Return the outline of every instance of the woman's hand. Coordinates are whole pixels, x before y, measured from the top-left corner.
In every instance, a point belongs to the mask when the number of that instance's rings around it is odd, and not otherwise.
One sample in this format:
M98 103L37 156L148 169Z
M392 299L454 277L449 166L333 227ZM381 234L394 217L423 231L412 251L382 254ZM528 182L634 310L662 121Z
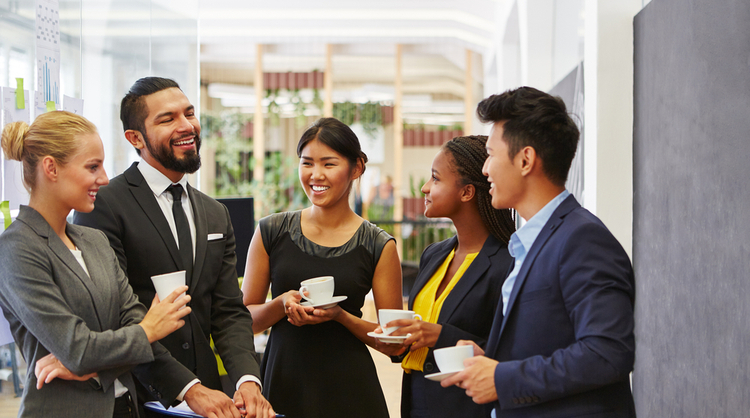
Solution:
M407 346L400 342L398 343L386 343L376 338L373 338L374 341L373 348L388 356L398 356L402 354L407 350ZM382 334L382 329L379 325L373 332L377 334Z
M37 389L41 389L46 382L48 384L56 378L59 378L64 380L85 381L98 375L94 373L81 376L76 375L69 371L52 353L38 360L35 365L35 375L37 379Z
M191 312L191 308L185 305L191 300L190 295L185 295L176 300L181 295L188 290L188 286L180 286L171 293L164 301L160 301L157 294L155 295L149 310L139 325L144 329L150 343L160 340L183 326L185 322L182 318Z
M299 304L295 304L290 306L286 311L289 322L297 326L310 325L317 324L337 319L343 312L343 309L337 305L328 309L318 309L311 306L303 306Z
M425 347L434 347L442 330L442 325L432 323L415 319L402 319L392 321L386 324L386 327L401 326L390 335L399 336L409 335L403 343L404 346L411 346L410 350L416 350Z

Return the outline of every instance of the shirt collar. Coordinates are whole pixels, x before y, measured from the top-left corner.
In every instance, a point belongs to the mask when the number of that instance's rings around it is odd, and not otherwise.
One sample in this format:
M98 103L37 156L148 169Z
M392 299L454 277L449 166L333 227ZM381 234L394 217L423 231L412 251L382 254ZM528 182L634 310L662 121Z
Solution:
M549 202L520 228L516 232L512 234L509 249L512 256L516 258L526 253L536 239L543 227L549 220L551 216L560 204L570 195L569 191L565 190Z
M169 186L173 184L171 180L158 170L149 164L142 158L141 158L137 167L151 190L157 196L161 195ZM181 179L176 183L183 186L186 193L187 191L187 176L183 175Z

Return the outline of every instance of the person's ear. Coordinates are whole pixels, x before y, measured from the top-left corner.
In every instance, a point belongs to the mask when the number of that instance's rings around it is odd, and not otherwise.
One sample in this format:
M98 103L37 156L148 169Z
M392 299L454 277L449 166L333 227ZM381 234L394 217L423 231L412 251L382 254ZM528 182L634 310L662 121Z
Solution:
M467 202L472 200L476 194L476 190L475 186L471 184L466 184L468 185L465 185L461 188L460 199L461 202Z
M538 157L534 148L529 146L526 146L517 154L515 159L516 164L520 170L520 174L523 176L526 176L534 170L541 162Z
M125 136L128 141L131 145L137 149L142 149L146 146L142 135L139 131L135 130L125 130Z
M364 162L362 159L358 159L356 164L353 168L352 175L352 180L356 180L357 179L363 174L364 170Z
M42 173L49 181L56 182L58 177L58 165L54 157L50 156L46 156L41 160L41 165Z

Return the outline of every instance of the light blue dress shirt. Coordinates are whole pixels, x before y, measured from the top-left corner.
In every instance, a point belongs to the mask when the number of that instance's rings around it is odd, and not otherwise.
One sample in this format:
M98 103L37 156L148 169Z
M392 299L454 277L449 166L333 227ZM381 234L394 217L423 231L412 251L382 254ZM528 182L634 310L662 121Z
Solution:
M507 315L508 302L516 280L528 252L544 226L548 221L553 213L562 202L570 195L569 191L565 190L549 202L524 225L514 233L511 236L508 248L511 256L515 258L514 267L502 286L503 316Z
M529 250L543 228L559 205L570 195L569 191L565 190L549 202L524 225L511 235L511 237L508 248L510 254L515 260L513 269L505 281L502 287L503 316L507 315L508 302L517 277L524 262ZM494 407L491 413L491 418L497 418L497 411Z

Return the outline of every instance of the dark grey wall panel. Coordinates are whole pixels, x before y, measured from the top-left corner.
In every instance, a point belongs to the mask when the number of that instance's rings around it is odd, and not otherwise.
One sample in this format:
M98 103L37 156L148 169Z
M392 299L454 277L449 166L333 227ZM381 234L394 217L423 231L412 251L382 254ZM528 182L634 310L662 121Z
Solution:
M637 281L636 322L637 351L633 385L639 418L750 417L750 207L750 0L654 0L635 18L634 235L633 258Z

